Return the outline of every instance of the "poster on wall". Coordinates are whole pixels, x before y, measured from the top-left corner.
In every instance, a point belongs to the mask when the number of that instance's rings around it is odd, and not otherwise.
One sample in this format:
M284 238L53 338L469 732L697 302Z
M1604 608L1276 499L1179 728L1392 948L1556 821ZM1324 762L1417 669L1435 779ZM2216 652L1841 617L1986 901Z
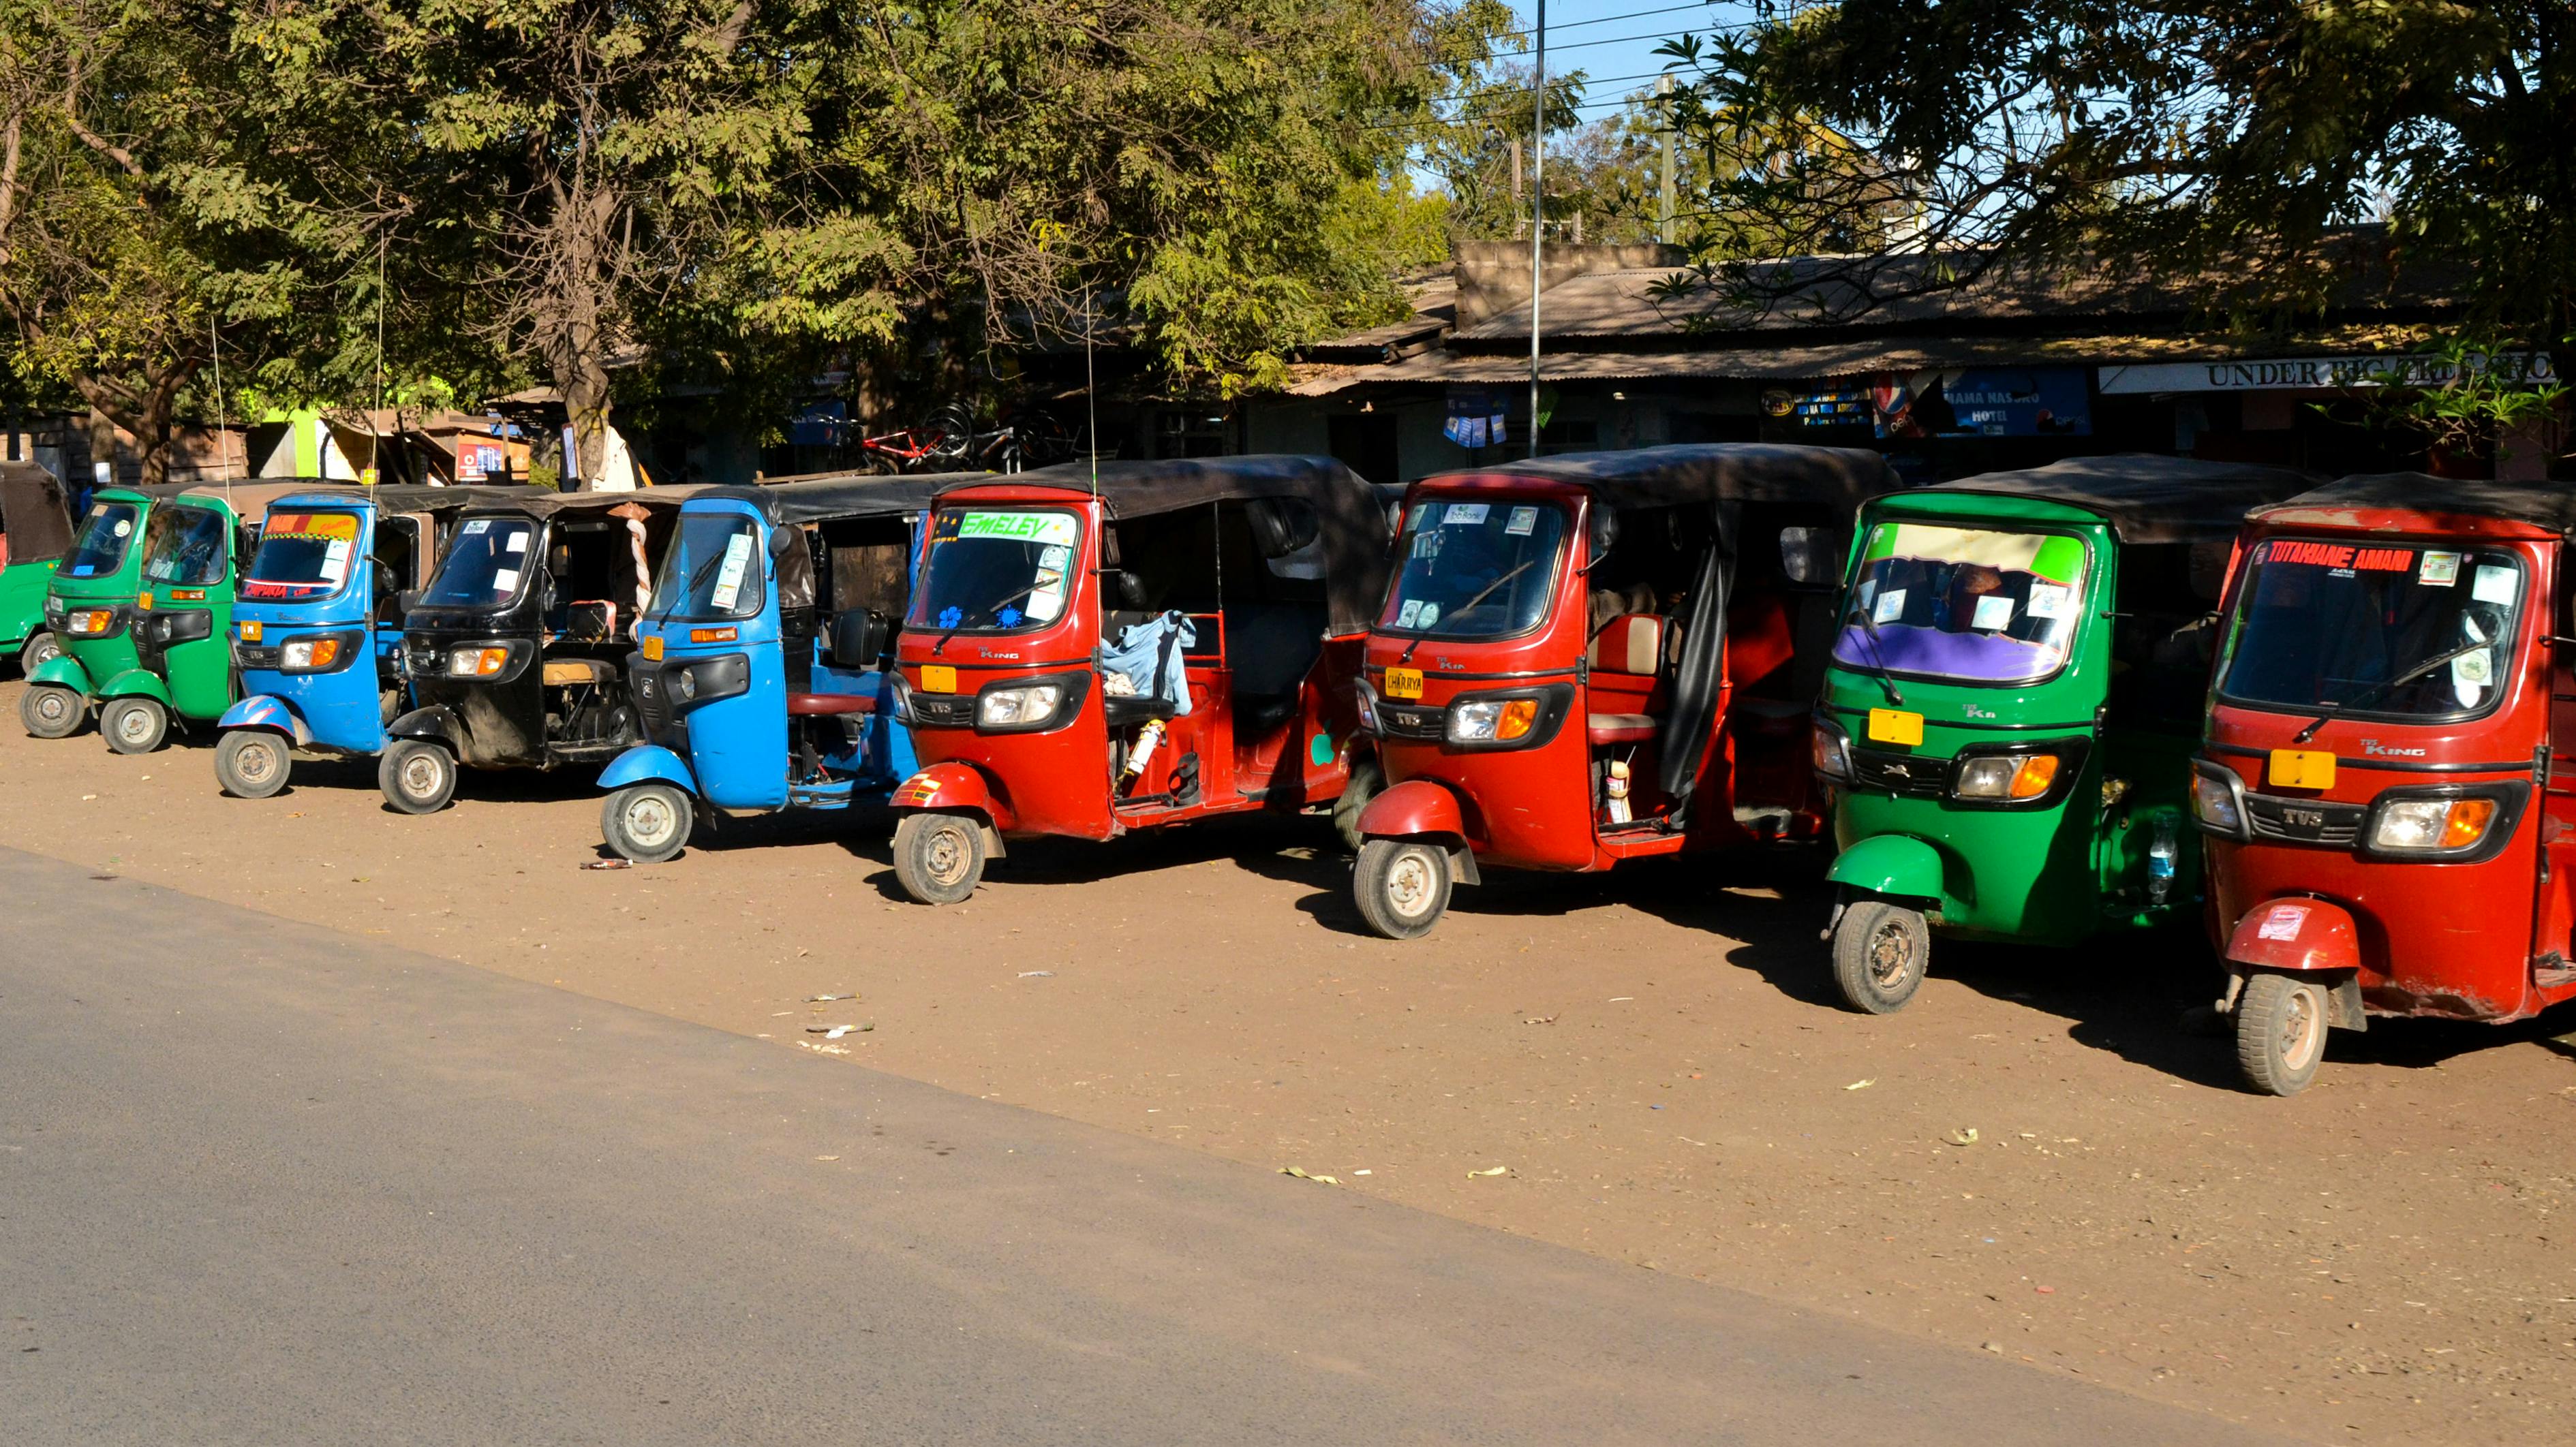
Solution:
M1874 387L1876 434L1886 438L2080 436L2090 434L2088 380L2082 367L1980 367L1880 374Z
M1866 425L1872 418L1873 393L1870 389L1853 387L1820 387L1801 390L1775 389L1762 394L1761 403L1765 416L1804 428Z
M1506 439L1507 404L1502 394L1484 389L1452 389L1448 395L1443 433L1453 443L1471 449L1503 444Z

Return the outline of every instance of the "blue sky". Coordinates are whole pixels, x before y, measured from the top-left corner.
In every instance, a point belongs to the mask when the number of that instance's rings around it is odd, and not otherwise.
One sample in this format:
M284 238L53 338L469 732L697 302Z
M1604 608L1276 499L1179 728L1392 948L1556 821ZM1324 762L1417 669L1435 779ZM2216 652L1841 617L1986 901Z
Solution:
M1734 0L1698 5L1684 0L1552 0L1547 7L1549 73L1560 76L1579 67L1590 77L1585 118L1590 121L1616 114L1621 97L1650 86L1665 62L1652 53L1664 40L1689 30L1703 30L1712 25L1739 25L1751 18L1751 6ZM1531 23L1536 9L1531 0L1513 0L1513 8L1525 30Z

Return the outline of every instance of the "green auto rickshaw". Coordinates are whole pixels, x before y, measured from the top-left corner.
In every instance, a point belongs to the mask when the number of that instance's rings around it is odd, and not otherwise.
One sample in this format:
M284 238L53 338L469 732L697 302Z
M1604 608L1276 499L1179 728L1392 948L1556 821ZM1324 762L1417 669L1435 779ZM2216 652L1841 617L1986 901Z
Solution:
M141 755L160 748L173 723L213 722L235 701L229 622L241 567L247 562L268 502L285 493L334 489L328 482L267 481L153 489L112 488L97 492L70 554L56 572L47 603L47 619L65 652L32 670L20 711L27 730L40 737L63 737L77 731L95 702L101 730L116 752Z
M35 462L0 462L0 660L14 653L23 673L29 673L60 651L44 621L44 602L56 565L72 546L72 521L65 489L53 474Z
M1841 998L1868 1014L1899 1010L1923 981L1932 937L2067 946L2106 932L2197 920L2198 840L2186 813L2220 591L2244 513L2311 487L2314 479L2287 469L2151 456L2083 458L1883 496L1863 508L1814 725L1813 763L1829 797L1838 855L1828 873L1839 894L1826 934Z

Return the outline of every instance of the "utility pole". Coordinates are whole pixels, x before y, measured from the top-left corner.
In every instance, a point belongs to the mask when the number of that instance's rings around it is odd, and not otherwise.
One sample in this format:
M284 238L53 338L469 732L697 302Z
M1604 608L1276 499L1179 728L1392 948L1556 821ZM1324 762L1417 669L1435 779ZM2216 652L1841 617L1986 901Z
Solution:
M1675 244L1675 203L1676 199L1675 146L1670 104L1673 77L1668 73L1658 77L1659 117L1661 124L1661 154L1659 172L1660 191L1657 234L1659 242L1666 245Z
M1522 145L1516 134L1508 141L1511 170L1511 193L1516 212L1524 196L1523 163Z
M1540 330L1544 227L1544 185L1543 180L1546 73L1545 52L1545 0L1536 0L1532 171L1533 211L1530 317L1530 355L1528 456L1535 459L1539 454L1540 410Z

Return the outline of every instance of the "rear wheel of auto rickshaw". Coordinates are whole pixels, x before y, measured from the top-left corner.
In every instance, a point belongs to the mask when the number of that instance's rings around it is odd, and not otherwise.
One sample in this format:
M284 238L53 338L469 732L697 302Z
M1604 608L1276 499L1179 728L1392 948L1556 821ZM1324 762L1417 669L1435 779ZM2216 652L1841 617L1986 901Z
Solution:
M59 685L44 684L31 687L23 696L20 710L23 724L29 734L43 739L60 739L76 733L87 721L87 705L80 693Z
M2310 1083L2322 1062L2328 1027L2325 987L2313 979L2275 973L2258 973L2249 978L2234 1010L2238 1062L2246 1083L2257 1091L2281 1097L2295 1094Z
M458 780L455 759L439 744L418 738L397 741L383 753L379 770L380 789L387 802L402 812L419 815L437 812L451 800Z
M291 769L291 756L286 741L276 734L256 729L233 729L222 734L215 753L215 769L221 788L238 798L263 799L275 795L287 784Z
M920 903L955 904L971 896L980 881L985 855L981 824L973 817L951 813L926 812L906 815L898 824L893 838L893 857L898 880L905 892Z
M1354 869L1354 900L1369 930L1390 940L1415 939L1429 932L1445 912L1452 889L1450 866L1445 850L1417 841L1374 839L1362 843Z
M1855 1011L1888 1015L1901 1009L1919 989L1928 964L1930 941L1927 924L1921 912L1876 899L1850 903L1835 924L1831 948L1836 986L1845 1003Z
M603 808L602 830L605 841L617 854L637 864L663 863L677 856L688 842L694 822L694 805L688 794L671 784L655 782L630 786L610 795Z
M1383 771L1377 760L1371 755L1353 764L1343 792L1333 806L1332 821L1345 847L1356 853L1365 842L1359 828L1359 817L1384 786Z
M22 677L30 674L43 663L61 655L60 645L50 632L40 631L31 637L20 651L18 658Z
M113 750L122 754L141 755L157 751L166 740L169 724L168 712L157 700L147 697L133 696L113 700L101 711L100 728Z

